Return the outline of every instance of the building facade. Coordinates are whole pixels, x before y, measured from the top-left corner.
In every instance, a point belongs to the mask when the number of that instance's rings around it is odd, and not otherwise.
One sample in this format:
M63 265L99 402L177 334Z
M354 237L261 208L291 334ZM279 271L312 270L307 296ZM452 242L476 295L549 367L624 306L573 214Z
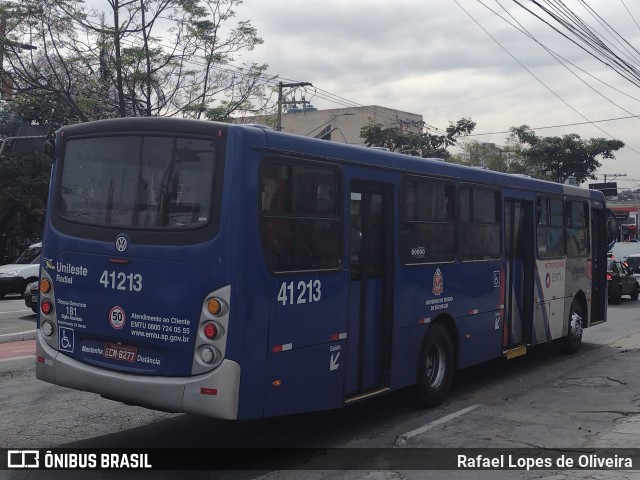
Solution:
M360 136L361 129L372 122L382 124L384 128L401 127L413 129L417 132L421 129L423 120L421 115L374 105L368 106L321 110L309 106L301 108L294 108L282 113L281 118L282 131L305 136L320 138L341 143L363 145L364 141ZM278 119L277 114L237 118L234 123L243 123L264 124L276 129Z

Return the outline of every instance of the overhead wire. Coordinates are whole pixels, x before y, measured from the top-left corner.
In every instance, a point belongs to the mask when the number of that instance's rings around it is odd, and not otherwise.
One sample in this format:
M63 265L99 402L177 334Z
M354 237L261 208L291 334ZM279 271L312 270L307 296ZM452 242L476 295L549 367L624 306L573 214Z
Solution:
M528 7L524 5L518 0L512 0L521 8L545 24L572 43L577 46L589 55L613 70L634 85L640 86L640 72L616 55L596 36L590 39L589 37L592 33L590 29L586 26L584 31L580 31L579 25L585 25L582 20L578 18L577 25L564 18L553 13L553 9L544 7L538 0L531 0L530 3L538 7L553 20L570 32L574 33L578 39L585 42L586 46L575 40ZM574 14L569 10L569 18ZM562 2L558 2L563 6Z
M631 12L625 3L624 0L620 0L627 12L638 28L640 31L640 26Z
M565 64L568 63L594 79L600 81L600 80L558 54L549 48L537 39L497 0L496 2L513 20L518 26L515 25L480 0L478 0L479 3L517 30L524 34L529 38L537 43L543 48L559 63L580 81L594 92L623 111L630 115L626 117L617 118L640 118L639 116L628 110L615 102L596 89ZM592 124L610 120L600 120L602 121L590 122L592 121L569 124L565 126L571 125ZM541 127L537 129L552 128L552 127ZM636 151L633 147L629 147L631 150ZM629 95L629 97L638 100L633 97ZM605 83L606 86L611 86ZM601 128L600 130L604 132Z
M571 105L552 89L518 59L487 30L456 0L453 0L472 20L475 23L501 48L515 61L554 96L572 110L588 122L592 122L588 118ZM594 124L592 124L610 138L616 138L598 126Z
M305 87L301 90L307 95L312 95L312 98L318 98L337 105L348 108L358 108L386 119L390 121L395 121L399 124L413 122L407 118L402 118L397 115L387 113L359 103L317 87ZM585 122L573 123L561 125L531 128L533 130L590 124L600 129L603 133L612 138L615 138L605 131L595 125L595 123L632 118L639 118L639 115L635 115L621 107L624 111L630 114L629 116L610 119L591 121L571 106L539 79L525 66L518 60L470 15L469 12L460 5L457 0L454 0L456 4L497 43L518 63L546 88L570 108L586 120ZM213 69L232 75L249 76L249 68L239 67L228 62L224 62L224 67L215 65ZM267 85L275 87L281 82L294 83L299 83L298 80L282 77L278 75L269 75L264 73L257 76ZM524 28L520 29L512 24L512 26L531 38L548 51L551 55L555 57L556 53L549 49L539 42L528 32ZM612 86L598 79L587 72L572 64L574 66L586 74L619 92L637 101L640 100L619 90ZM425 123L425 128L446 135L446 131L435 126ZM483 136L501 133L509 133L510 129L506 131L477 134L470 134L467 136ZM191 58L188 60L195 65L205 66L206 65ZM158 44L160 47L169 48L167 45ZM560 56L563 60L572 63L567 60ZM482 4L482 0L477 1ZM629 147L632 151L637 151ZM514 2L520 4L517 0ZM571 72L579 78L574 72ZM491 9L483 4L487 8Z
M357 108L361 109L367 113L386 120L392 123L396 122L399 126L406 125L412 125L416 123L414 119L383 111L376 109L371 106L366 106L319 88L315 87L302 87L300 90L305 93L342 107L351 108ZM239 67L229 62L220 62L225 66L212 65L212 69L231 75L250 76L249 69L245 72L242 67ZM266 85L273 87L278 87L280 82L293 83L303 83L299 80L282 77L278 75L261 74L257 77L262 79ZM425 123L425 127L432 130L446 134L446 131L434 126ZM190 57L188 61L194 65L203 66L207 65ZM158 46L169 49L170 47L161 43L155 42ZM136 45L129 41L129 45Z

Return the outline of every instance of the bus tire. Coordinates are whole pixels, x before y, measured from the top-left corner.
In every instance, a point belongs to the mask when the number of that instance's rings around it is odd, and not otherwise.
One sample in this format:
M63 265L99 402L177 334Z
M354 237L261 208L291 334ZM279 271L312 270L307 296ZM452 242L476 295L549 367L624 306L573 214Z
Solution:
M452 340L445 326L441 324L433 324L426 333L419 359L417 388L419 404L426 408L431 408L439 405L444 401L452 382L454 371L454 352Z
M571 306L569 314L567 335L564 339L563 349L565 353L572 354L577 352L580 348L582 340L583 328L583 322L584 316L582 304L576 299L574 299Z

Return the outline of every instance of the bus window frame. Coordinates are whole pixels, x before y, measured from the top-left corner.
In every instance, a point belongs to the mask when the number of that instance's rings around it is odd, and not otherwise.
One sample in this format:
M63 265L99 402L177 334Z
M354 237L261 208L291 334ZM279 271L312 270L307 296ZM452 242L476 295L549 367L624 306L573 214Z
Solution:
M502 189L491 185L467 182L460 182L458 186L457 199L457 216L458 232L456 245L457 255L459 259L462 263L489 262L501 261L504 257L504 209L504 198ZM499 223L483 223L480 225L488 225L499 226L499 255L494 258L470 259L462 258L461 253L460 244L462 240L462 227L463 223L469 225L478 225L473 219L469 222L463 222L461 211L462 205L461 196L463 189L480 189L492 192L497 195L496 206L499 209L498 216Z
M260 159L259 163L257 183L257 196L256 205L258 217L258 224L262 254L266 266L270 273L277 276L308 273L315 273L334 272L342 270L345 264L345 208L344 203L345 181L344 174L339 165L333 163L303 159L295 156L283 155L267 155ZM338 264L334 267L277 270L273 268L268 256L269 249L266 243L266 218L281 218L287 220L315 220L328 219L336 222L339 227L339 234L338 251L336 257ZM295 200L290 199L292 212L288 213L280 212L265 216L262 203L263 199L263 174L265 167L269 163L273 164L284 165L288 167L308 167L325 169L336 174L338 192L336 192L336 214L324 215L297 214L293 213Z
M535 201L536 214L535 223L536 233L536 257L542 260L564 258L567 256L566 247L566 227L565 222L566 218L565 197L560 195L546 194L541 194L537 193ZM562 230L562 240L559 242L562 246L562 252L554 255L541 255L540 250L540 242L539 229L542 228L548 229ZM551 200L561 201L562 209L562 226L560 227L552 225L551 212ZM542 200L546 200L549 202L549 206L547 214L547 223L543 225L540 224L540 220L541 212L539 202Z
M458 183L450 179L410 174L408 175L403 175L398 182L399 194L398 221L398 230L399 240L398 244L400 261L403 266L411 267L424 265L443 264L450 264L454 263L458 257L458 251L457 247L458 243L459 220L458 209ZM404 244L403 238L404 224L453 225L453 236L452 241L453 246L452 255L450 260L442 260L407 262L403 253ZM434 220L419 220L421 219L410 220L406 218L404 197L406 190L406 185L411 182L436 183L451 187L452 197L448 200L454 204L450 206L452 218L440 221Z
M591 256L591 229L590 214L591 210L589 201L578 197L566 197L564 207L565 227L565 253L568 258L583 258ZM583 230L586 243L586 253L570 254L569 247L569 242L570 238L568 234L568 230ZM584 215L584 227L579 227L570 225L570 211L573 212L573 204L581 204ZM568 205L572 205L569 210Z
M53 164L55 171L55 194L53 198L51 221L53 227L64 233L74 236L79 236L102 241L112 241L118 233L126 230L134 243L163 245L169 243L179 245L190 245L211 239L219 232L222 209L225 167L226 159L226 131L222 134L222 139L218 136L180 130L126 130L111 130L103 131L97 130L92 132L65 134L61 135L62 144L56 151L56 158ZM199 227L186 230L178 228L172 229L155 229L143 226L102 225L98 224L77 222L62 216L59 211L62 200L62 175L65 159L67 143L72 140L117 137L122 136L143 136L188 138L211 141L216 143L214 176L209 206L211 214L209 221Z

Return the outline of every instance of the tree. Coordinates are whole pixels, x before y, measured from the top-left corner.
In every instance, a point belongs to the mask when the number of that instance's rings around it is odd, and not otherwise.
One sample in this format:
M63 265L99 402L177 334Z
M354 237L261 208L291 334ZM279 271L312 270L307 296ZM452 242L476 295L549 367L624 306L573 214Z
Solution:
M614 152L624 147L624 143L619 140L609 140L602 138L594 138L584 141L576 134L568 134L561 137L539 137L525 125L518 127L512 127L510 139L514 142L517 159L510 167L511 173L524 173L539 178L563 183L570 177L574 177L579 184L590 178L595 179L594 173L601 165L597 158L615 159Z
M0 160L0 259L5 257L6 242L12 237L39 238L41 235L48 189L51 165L43 152L35 152L15 154L5 149ZM14 136L21 120L7 109L2 109L0 113L0 135L5 136Z
M171 116L228 118L234 112L245 109L261 108L268 99L265 89L264 65L254 64L237 69L228 65L240 52L252 49L263 41L248 21L234 21L236 7L241 4L241 0L108 0L106 11L86 8L82 0L24 0L5 2L0 13L7 18L7 39L2 45L5 58L11 65L8 69L18 92L27 94L36 91L54 96L68 107L80 121L117 116ZM26 50L20 46L28 42L36 46L37 50Z
M477 124L469 119L463 119L450 123L444 135L435 135L426 131L426 122L420 122L417 126L413 125L409 127L394 127L386 128L381 124L372 121L366 126L361 129L360 137L364 139L365 145L387 148L392 151L425 158L434 157L447 159L450 155L446 148L455 145L458 137L469 134Z
M475 140L465 141L459 143L460 153L451 156L449 159L452 163L456 163L474 166L481 166L490 170L502 172L507 172L509 168L509 162L508 151L499 147L493 143L479 142Z

